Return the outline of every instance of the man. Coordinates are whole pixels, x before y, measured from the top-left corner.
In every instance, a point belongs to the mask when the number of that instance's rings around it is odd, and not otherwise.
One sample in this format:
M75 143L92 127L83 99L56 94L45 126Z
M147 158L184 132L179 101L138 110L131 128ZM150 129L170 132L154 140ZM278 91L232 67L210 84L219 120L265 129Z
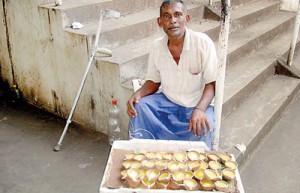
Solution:
M157 20L158 24L164 31L166 36L156 41L154 46L150 53L145 84L128 100L127 107L127 112L131 117L129 125L129 132L130 138L177 140L204 141L210 149L214 130L214 108L210 105L214 97L215 89L215 83L217 71L217 59L215 47L213 41L205 34L187 29L186 26L190 20L186 6L181 0L164 0L160 8L160 16ZM160 88L161 92L156 93Z

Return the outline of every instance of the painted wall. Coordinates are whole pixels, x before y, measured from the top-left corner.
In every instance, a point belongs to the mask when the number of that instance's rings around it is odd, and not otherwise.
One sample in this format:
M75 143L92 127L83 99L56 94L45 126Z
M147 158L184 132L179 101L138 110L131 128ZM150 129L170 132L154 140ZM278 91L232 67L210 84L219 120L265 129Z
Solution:
M298 8L298 4L299 0L282 0L281 7L282 10L292 11L296 12Z
M62 21L63 14L58 10L54 8L50 9L39 7L36 0L27 0L25 1L1 1L0 19L1 25L6 27L0 27L0 68L1 78L8 83L11 87L15 84L27 100L34 105L63 117L67 118L70 112L77 92L88 62L89 57L91 37L82 36L64 31ZM111 103L111 98L116 98L119 102L120 106L125 106L128 99L132 92L128 89L121 87L119 81L119 68L117 64L106 63L98 61L92 66L79 101L72 119L75 122L85 127L107 133L107 126L108 108ZM123 136L127 137L128 116L126 114L126 109L122 109L122 113L125 114L122 126L123 130ZM104 88L108 91L103 92Z

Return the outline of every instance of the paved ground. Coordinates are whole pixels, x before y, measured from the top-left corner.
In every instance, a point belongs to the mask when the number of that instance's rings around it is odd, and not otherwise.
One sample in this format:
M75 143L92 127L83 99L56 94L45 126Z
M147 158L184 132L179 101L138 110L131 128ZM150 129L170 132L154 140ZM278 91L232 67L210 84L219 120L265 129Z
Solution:
M243 181L243 184L247 193L299 193L300 164L299 160L300 154L300 143L299 139L300 133L300 93L288 111L286 115L265 139L258 149L254 156L248 161L241 171L241 177Z
M58 152L53 152L53 148L57 142L65 125L65 121L59 118L27 105L14 100L0 89L0 193L38 193L97 193L108 154L110 149L106 137L95 133L85 132L72 124L65 138L62 151ZM247 193L277 193L281 192L297 193L298 184L300 163L298 159L300 156L299 145L300 127L299 129L300 121L299 117L300 111L300 94L294 102L284 118L279 123L265 140L256 153L248 162L241 171L241 175L244 186Z
M108 154L110 150L106 137L95 133L86 133L72 125L67 134L63 145L63 149L59 152L54 152L53 149L57 142L65 125L65 121L30 106L6 98L0 88L0 188L0 193L97 193Z

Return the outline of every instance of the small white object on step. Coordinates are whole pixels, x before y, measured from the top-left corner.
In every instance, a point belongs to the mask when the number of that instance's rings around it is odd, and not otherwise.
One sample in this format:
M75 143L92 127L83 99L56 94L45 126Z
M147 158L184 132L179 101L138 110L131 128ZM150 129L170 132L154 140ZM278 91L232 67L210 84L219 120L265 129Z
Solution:
M83 27L84 25L79 22L74 22L71 24L71 28L74 29L79 29Z
M246 147L243 143L241 144L236 144L235 148L236 147L241 153L244 153L246 151Z

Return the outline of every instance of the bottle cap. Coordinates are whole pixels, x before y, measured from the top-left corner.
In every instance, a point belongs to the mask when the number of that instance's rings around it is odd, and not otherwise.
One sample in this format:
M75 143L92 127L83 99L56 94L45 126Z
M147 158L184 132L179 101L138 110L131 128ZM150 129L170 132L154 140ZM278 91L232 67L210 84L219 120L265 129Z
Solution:
M112 100L112 105L117 105L117 100L113 99L115 100Z

